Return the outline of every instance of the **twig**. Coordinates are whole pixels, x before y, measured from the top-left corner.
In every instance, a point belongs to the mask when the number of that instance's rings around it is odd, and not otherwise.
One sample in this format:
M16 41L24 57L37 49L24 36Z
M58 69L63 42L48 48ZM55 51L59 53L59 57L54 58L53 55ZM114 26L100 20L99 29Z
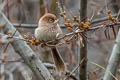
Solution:
M58 1L60 4L61 8L61 12L65 11L64 10L63 4L63 0L58 0Z
M8 42L3 52L4 53L5 53L10 43L11 42ZM15 34L17 30L17 28L13 34L12 35L11 37L12 39Z
M16 23L12 23L15 27L24 28L32 28L30 29L34 28L37 28L38 25L36 24L22 24ZM102 17L104 18L95 19L91 21L91 25L92 24L98 23L104 21L108 19L108 17ZM67 28L63 25L60 25L61 28ZM111 16L115 17L119 14L114 14ZM77 26L77 24L74 24L74 26Z
M107 16L102 18L96 19L91 21L91 24L99 23L100 22L108 20L108 17ZM117 13L112 15L113 17L117 17L118 14Z
M119 19L120 17L120 11L119 9L116 19Z
M9 1L7 0L7 6L6 4L7 8L7 15L8 19L10 19L9 12L9 5L8 7Z
M43 0L44 10L45 8L45 13L48 13L48 7L47 9L48 3L47 2L49 1Z
M84 57L79 64L75 67L71 73L64 78L64 80L68 79L68 77L70 77L81 65L85 59Z
M90 61L89 60L90 63L95 65L104 70L105 72L106 69L102 66L94 62ZM111 75L111 78L112 76L115 80L119 80L109 71L106 72L110 75ZM107 80L112 80L108 78L107 78Z
M109 71L110 72L114 75L116 75L116 71L118 67L120 60L120 28L117 36L116 43L114 44L112 52L110 57L109 61L108 65L109 64L107 67L104 77L104 80L115 80L112 78L115 78L111 75L110 75ZM117 78L116 80L118 80Z
M54 45L50 45L49 43L56 42L56 40L58 41L65 38L73 35L76 34L84 32L84 30L76 29L78 30L76 30L73 32L68 33L66 34L55 40L50 41L46 42L47 46L51 46L49 47L54 46L58 46L59 44ZM107 27L114 26L115 25L120 25L120 22L116 22L118 23L114 23L107 25L105 25L103 24L99 26L91 27L87 30L90 31L102 28ZM8 35L8 39L13 38L13 40L10 40L11 42L17 40L27 41L25 39L14 36L13 37L9 36ZM116 27L117 27L118 26L116 26ZM64 43L63 42L63 44L64 44Z
M3 51L3 53L5 53L10 43L8 42L6 46Z

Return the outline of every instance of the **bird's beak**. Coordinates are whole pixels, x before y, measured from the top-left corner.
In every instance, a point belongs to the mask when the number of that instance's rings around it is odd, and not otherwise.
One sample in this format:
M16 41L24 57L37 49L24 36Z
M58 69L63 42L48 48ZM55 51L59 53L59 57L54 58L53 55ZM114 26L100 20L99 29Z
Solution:
M54 21L54 24L57 24L59 21L59 19L58 19Z

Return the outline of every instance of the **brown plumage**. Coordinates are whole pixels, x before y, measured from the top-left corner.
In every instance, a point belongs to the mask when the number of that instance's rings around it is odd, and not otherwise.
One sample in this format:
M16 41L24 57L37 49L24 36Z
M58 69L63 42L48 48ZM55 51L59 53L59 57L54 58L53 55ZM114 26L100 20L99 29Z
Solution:
M54 40L61 35L62 35L62 32L58 24L57 23L57 19L55 15L50 13L46 13L45 15L41 17L38 24L38 28L35 29L35 37L41 41L49 41ZM51 50L52 50L52 54L54 61L54 63L56 67L56 71L60 74L62 73L60 72L65 72L66 68L66 66L61 56L56 47L52 47Z

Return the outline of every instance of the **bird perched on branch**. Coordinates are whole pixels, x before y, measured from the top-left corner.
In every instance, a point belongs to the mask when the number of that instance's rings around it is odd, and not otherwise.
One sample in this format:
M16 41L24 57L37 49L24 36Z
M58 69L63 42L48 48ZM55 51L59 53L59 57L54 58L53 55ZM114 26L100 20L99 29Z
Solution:
M54 40L59 37L59 36L63 34L61 29L59 25L57 24L58 22L58 20L55 15L50 13L47 13L41 17L38 24L38 28L35 29L35 36L38 40L43 41L50 41ZM56 47L50 47L52 51L52 54L55 66L56 66L56 71L60 74L62 73L60 72L65 72L66 68L66 66L61 56Z

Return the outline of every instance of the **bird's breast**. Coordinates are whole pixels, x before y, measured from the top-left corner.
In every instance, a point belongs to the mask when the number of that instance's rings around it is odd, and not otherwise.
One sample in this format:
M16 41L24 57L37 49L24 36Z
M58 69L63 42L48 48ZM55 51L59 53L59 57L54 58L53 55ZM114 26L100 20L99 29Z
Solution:
M53 27L50 28L46 27L38 27L37 29L36 27L35 33L35 37L41 41L50 41L56 39L56 34L59 33L57 29Z

